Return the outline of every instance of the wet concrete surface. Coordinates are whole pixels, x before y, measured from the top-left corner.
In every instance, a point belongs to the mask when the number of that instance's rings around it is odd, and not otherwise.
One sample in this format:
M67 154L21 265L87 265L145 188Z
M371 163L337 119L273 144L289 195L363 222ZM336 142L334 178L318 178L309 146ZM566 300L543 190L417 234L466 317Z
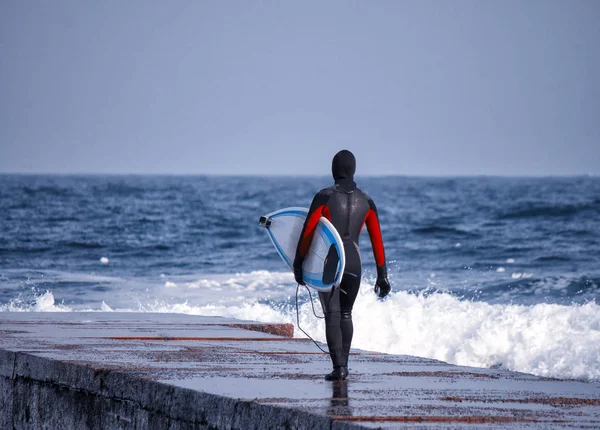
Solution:
M470 368L417 357L353 351L350 361L350 380L341 382L326 382L322 376L330 370L329 356L319 352L310 340L290 337L294 328L289 325L265 324L214 317L203 317L173 314L96 313L0 313L0 389L2 394L0 428L41 428L59 426L66 428L240 428L316 428L339 429L372 428L600 428L600 383L558 380L495 369Z

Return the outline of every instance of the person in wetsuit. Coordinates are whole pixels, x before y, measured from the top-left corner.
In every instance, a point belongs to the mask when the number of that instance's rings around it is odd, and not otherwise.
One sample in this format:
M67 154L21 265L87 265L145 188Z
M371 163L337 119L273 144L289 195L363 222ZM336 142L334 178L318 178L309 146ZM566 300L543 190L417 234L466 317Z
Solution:
M318 192L313 199L298 242L294 264L295 280L304 286L302 265L309 249L315 229L321 216L327 218L335 227L343 241L346 260L344 272L339 288L334 288L329 292L318 292L325 316L327 342L334 370L324 378L328 380L342 380L348 377L348 359L353 335L352 308L360 287L362 269L358 243L359 235L365 223L369 233L377 268L377 279L374 290L381 297L385 297L391 290L387 277L384 249L376 206L371 198L357 187L353 179L356 166L355 156L349 150L342 150L335 155L332 162L332 172L335 184Z

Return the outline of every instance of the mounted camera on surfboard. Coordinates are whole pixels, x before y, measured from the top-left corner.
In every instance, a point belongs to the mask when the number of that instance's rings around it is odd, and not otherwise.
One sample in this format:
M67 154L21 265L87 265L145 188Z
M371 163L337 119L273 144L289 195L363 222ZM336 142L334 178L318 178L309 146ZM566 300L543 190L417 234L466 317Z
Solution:
M308 252L303 264L303 280L309 286L318 291L329 291L340 284L345 266L345 256L343 242L335 227L326 218L321 217L318 223ZM309 209L298 207L291 207L276 211L260 217L259 224L265 228L276 250L288 267L293 271L293 263L299 238Z

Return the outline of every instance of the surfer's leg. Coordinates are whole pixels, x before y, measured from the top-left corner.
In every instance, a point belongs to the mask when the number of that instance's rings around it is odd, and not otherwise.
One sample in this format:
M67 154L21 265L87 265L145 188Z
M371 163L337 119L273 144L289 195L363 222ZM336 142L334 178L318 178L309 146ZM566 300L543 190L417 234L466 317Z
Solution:
M341 315L340 300L340 292L338 288L334 288L331 292L319 292L319 296L325 317L326 332L326 336L328 347L334 370L345 365L345 359L342 342L342 332L340 326Z
M340 295L340 303L341 315L340 324L342 339L342 345L344 357L344 365L347 366L353 335L352 309L359 290L361 277L353 274L345 274L342 280L341 287L343 291Z

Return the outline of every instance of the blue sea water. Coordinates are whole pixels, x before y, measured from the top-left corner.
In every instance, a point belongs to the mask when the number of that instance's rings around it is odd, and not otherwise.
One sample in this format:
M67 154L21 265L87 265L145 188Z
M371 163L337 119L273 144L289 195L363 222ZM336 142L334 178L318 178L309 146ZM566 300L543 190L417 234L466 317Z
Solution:
M364 268L362 288L355 308L356 348L424 356L460 364L489 367L494 366L560 378L600 379L600 312L596 299L600 290L600 177L553 178L472 178L358 177L357 182L377 203L393 292L386 301L377 300L371 290L375 273L368 235L364 233L360 242ZM286 206L308 206L314 193L332 182L329 177L108 176L0 175L0 311L82 311L175 312L227 316L266 321L295 322L295 283L257 222L259 216ZM301 290L301 326L320 340L325 339L322 322L313 317L307 293Z

